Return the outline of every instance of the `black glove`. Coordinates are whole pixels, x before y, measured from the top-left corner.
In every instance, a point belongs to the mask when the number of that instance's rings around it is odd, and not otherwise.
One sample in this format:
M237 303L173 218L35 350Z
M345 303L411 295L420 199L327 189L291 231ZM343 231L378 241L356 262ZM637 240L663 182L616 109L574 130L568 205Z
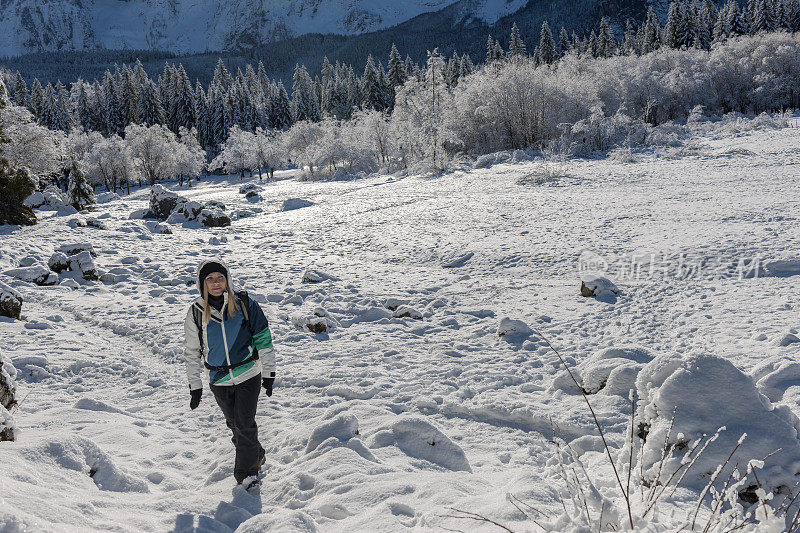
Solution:
M190 409L193 410L198 407L201 400L203 389L201 388L199 389L190 390L191 399L190 402Z
M272 391L273 385L275 380L274 373L270 377L266 377L262 378L262 386L265 390L268 397L272 397Z

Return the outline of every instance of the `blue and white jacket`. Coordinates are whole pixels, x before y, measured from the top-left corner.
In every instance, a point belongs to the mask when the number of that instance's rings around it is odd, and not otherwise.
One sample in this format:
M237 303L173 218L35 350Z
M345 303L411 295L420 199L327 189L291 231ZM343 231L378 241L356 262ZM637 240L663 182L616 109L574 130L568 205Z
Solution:
M207 373L208 382L216 386L228 386L241 383L257 375L265 377L274 377L276 369L274 348L267 318L258 303L249 298L248 314L251 328L247 327L241 309L232 316L227 313L228 295L226 290L221 312L211 307L211 318L209 322L201 321L203 339L202 350L199 335L192 308L197 306L201 312L205 303L202 297L196 298L187 311L184 327L185 331L184 350L186 369L190 390L203 388L203 373ZM204 361L213 366L229 366L245 360L250 357L253 348L258 349L259 359L226 371L205 369Z

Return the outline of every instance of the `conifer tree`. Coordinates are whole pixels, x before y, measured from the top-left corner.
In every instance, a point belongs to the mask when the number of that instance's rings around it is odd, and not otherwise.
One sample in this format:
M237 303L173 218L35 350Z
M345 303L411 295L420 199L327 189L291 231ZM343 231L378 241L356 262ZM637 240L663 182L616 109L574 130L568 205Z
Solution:
M72 159L71 165L69 169L69 184L67 192L67 198L68 204L72 206L79 211L90 205L95 204L94 192L92 188L88 183L83 173L80 169L76 160Z
M18 70L15 77L13 100L16 105L23 107L28 107L29 103L29 91L26 82Z
M558 58L555 45L549 25L546 20L542 24L540 32L540 40L535 57L539 63L548 64L554 63Z
M138 113L138 118L140 122L149 126L156 124L163 124L165 121L164 111L160 99L160 94L155 84L152 80L147 79L144 84L140 89L140 95Z
M393 42L387 65L388 69L388 77L390 86L393 94L394 88L403 84L406 79L406 72L398 50Z
M641 51L644 54L648 53L658 48L659 43L661 39L659 22L652 6L649 6L642 36Z
M292 108L294 121L301 121L303 120L316 121L320 119L320 115L317 100L314 94L312 82L310 77L305 67L297 64L293 76L292 99Z
M292 125L292 115L290 99L286 90L282 82L278 82L277 88L275 95L272 99L269 114L270 127L279 130L286 130Z
M667 21L664 28L663 39L666 46L670 48L679 48L681 41L680 31L681 15L680 5L676 2L670 2L668 10Z
M617 42L613 31L606 17L602 17L600 23L597 35L597 56L602 57L609 57L615 54L617 49Z
M791 9L791 13L789 17L790 25L792 32L796 32L800 31L800 0L793 0Z
M514 22L512 26L508 50L508 57L512 59L520 58L526 56L526 47L522 39L516 22ZM552 41L552 34L551 39Z
M490 35L487 39L486 58L486 64L488 64L495 60L495 48L494 41Z
M378 72L371 53L367 59L362 80L363 88L363 99L362 103L363 107L367 109L380 110L384 109L385 105L383 101L383 92L381 86Z
M572 43L566 29L562 26L560 31L559 38L559 57L564 57L572 51Z
M227 91L233 83L233 79L230 74L221 58L220 57L216 66L212 80L212 81L220 90Z

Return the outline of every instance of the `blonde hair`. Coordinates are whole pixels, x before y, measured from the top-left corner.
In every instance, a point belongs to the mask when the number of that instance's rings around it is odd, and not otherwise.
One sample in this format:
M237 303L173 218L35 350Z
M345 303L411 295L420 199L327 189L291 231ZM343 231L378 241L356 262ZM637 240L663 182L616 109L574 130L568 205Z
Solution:
M228 294L227 312L231 317L235 316L238 306L236 302L237 299L230 285L226 280L226 290ZM209 302L209 295L205 285L205 281L204 279L203 284L204 312L204 323L207 324L210 320L211 316Z

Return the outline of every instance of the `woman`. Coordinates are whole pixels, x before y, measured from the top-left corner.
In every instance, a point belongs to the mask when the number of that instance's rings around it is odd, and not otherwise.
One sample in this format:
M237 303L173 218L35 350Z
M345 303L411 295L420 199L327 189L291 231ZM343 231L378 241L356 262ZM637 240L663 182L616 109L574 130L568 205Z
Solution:
M239 485L248 477L247 488L260 484L257 477L264 460L264 451L259 442L255 417L259 392L262 386L271 397L275 374L275 360L271 334L266 317L257 302L249 299L246 292L234 293L227 267L220 259L202 261L198 268L197 285L200 295L189 308L185 321L184 351L191 398L190 407L193 411L200 403L203 390L203 369L207 370L210 387L233 435L232 440L236 450L234 476Z

